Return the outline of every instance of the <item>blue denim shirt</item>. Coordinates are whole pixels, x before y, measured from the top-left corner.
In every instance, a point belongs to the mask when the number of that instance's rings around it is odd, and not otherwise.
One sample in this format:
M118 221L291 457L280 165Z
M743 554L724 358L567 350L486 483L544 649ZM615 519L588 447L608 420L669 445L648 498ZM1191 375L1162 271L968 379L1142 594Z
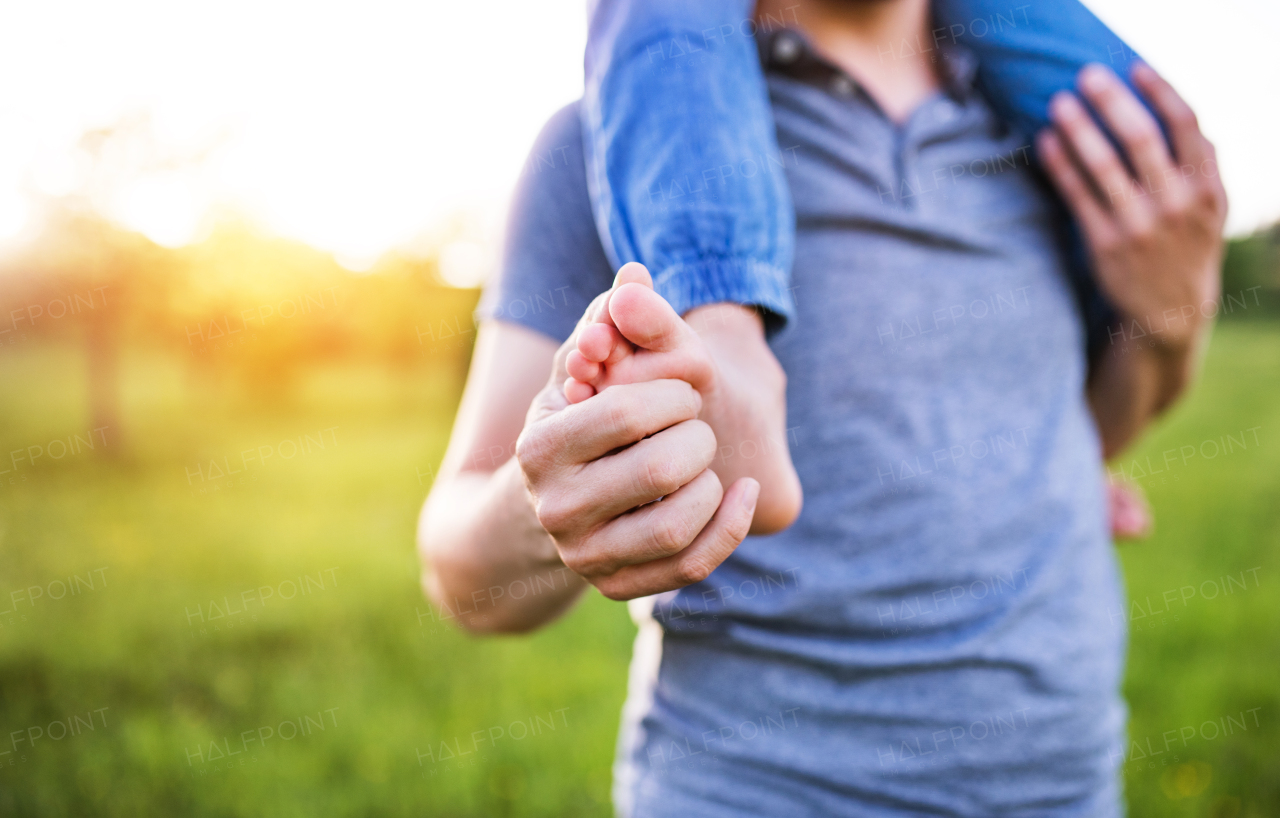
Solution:
M756 31L795 24L784 9L781 19L752 20L752 0L590 0L585 92L582 109L589 189L601 241L614 267L636 259L650 267L658 290L682 313L702 304L724 301L758 305L772 315L771 329L795 313L789 283L794 244L794 214L783 172L787 155L775 136L755 42ZM1003 0L934 0L933 41L886 44L886 51L902 55L959 43L974 52L979 64L977 84L997 113L1025 135L1046 126L1048 101L1056 91L1074 87L1075 75L1088 62L1102 62L1125 78L1138 56L1077 0L1051 0L1015 5ZM1111 321L1111 311L1090 282L1078 241L1073 273L1089 327Z

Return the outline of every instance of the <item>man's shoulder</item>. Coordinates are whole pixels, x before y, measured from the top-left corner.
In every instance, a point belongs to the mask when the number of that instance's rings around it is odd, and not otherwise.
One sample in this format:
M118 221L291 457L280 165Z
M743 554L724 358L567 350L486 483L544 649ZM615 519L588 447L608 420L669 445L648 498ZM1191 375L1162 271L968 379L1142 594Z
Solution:
M609 286L613 275L596 228L588 189L580 115L581 101L575 101L559 109L549 118L537 136L525 162L512 198L498 277L487 286L480 314L519 323L560 340L567 337L592 298ZM549 301L555 303L555 309L544 308Z
M560 171L562 176L571 177L579 173L582 183L586 183L585 158L582 133L581 116L582 99L577 99L562 107L550 116L539 132L522 169L522 174L539 174L549 171Z
M513 228L524 220L530 220L578 244L580 250L587 250L582 245L598 239L589 192L581 118L582 101L578 99L564 106L551 115L539 132L525 160L516 186L512 212Z

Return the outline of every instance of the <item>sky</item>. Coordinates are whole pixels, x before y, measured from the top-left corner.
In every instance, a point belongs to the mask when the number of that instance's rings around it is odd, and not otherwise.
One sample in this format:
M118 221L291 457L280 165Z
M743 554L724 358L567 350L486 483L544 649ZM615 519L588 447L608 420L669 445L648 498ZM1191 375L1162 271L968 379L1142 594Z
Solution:
M180 246L204 236L221 212L244 213L265 228L325 250L351 269L365 270L386 250L444 247L444 274L456 284L473 284L491 269L509 194L535 135L550 114L582 93L581 58L585 37L585 0L369 1L355 5L233 0L216 3L171 0L45 1L0 6L0 203L0 247L29 235L38 198L87 189L108 216L166 246ZM1218 0L1213 5L1187 0L1088 0L1088 5L1172 82L1198 111L1203 129L1215 141L1232 206L1228 232L1242 233L1280 218L1280 111L1279 3L1274 0ZM141 136L113 155L88 182L78 143L87 129L128 127Z

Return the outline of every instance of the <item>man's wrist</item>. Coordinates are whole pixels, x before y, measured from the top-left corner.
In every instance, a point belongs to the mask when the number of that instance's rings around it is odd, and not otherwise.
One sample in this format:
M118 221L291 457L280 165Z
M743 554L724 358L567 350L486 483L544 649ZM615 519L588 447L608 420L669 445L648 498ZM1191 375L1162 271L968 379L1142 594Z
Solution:
M499 474L502 479L502 492L508 501L503 503L516 517L516 528L520 532L516 540L524 545L523 552L528 565L533 568L555 567L563 564L553 539L538 519L535 502L517 458L511 458L499 468Z
M1209 322L1198 321L1175 334L1154 334L1149 338L1129 338L1125 344L1130 348L1124 351L1135 356L1146 363L1155 376L1157 393L1156 412L1162 411L1175 401L1185 390L1192 379L1201 347L1208 333Z

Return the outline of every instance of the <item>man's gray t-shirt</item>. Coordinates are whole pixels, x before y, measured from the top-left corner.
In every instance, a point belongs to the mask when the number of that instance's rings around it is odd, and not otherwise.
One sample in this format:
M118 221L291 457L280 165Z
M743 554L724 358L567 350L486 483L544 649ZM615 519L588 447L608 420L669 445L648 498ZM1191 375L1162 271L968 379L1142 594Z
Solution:
M822 815L1117 816L1125 709L1118 693L1125 642L1119 577L1106 526L1100 443L1084 398L1086 334L1062 259L1060 214L1030 167L1027 139L1007 133L972 87L972 65L962 52L945 56L947 87L896 127L848 76L816 56L795 32L783 32L762 44L784 170L796 205L795 319L769 340L787 375L788 438L806 497L800 520L783 534L748 538L707 581L655 598L641 626L616 768L615 796L621 812L638 816ZM565 339L586 305L613 279L591 219L576 104L553 116L535 147L515 197L501 276L487 290L481 312ZM724 457L754 456L746 445Z

